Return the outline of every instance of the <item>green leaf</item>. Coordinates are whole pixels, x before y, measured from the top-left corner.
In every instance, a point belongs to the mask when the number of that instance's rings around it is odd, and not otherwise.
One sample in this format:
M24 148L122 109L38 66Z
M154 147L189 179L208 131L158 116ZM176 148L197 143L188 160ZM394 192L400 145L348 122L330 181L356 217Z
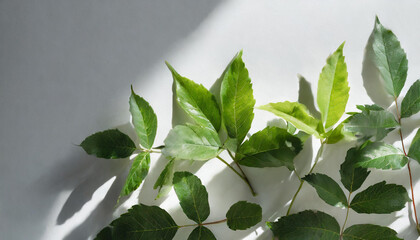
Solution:
M375 26L372 35L373 39L372 44L374 55L374 62L379 71L381 76L384 81L386 90L389 94L395 98L398 97L403 87L406 80L408 67L408 61L406 57L406 53L404 51L401 47L400 43L397 38L392 31L387 29L382 25L376 16Z
M319 78L317 97L317 103L321 113L322 122L325 124L325 130L336 124L343 114L349 97L349 89L347 78L348 77L347 68L343 54L344 43L339 46L339 47L333 54L328 57L326 65L323 68Z
M348 118L342 122L334 129L331 132L327 137L325 142L328 144L333 144L337 143L341 141L351 141L355 139L355 137L353 133L346 130L344 126L344 124L346 124L348 122L349 118Z
M303 179L315 188L317 192L319 197L327 203L333 206L344 208L346 208L348 205L347 199L344 193L340 187L333 179L328 176L324 174L316 173L318 174L312 174L306 175Z
M248 72L242 59L242 51L240 51L234 58L227 67L222 77L221 93L222 116L229 137L237 140L237 145L241 144L249 130L254 116L253 110L255 103L252 87L251 80L249 77Z
M215 96L206 89L203 85L195 83L195 82L179 75L175 70L170 64L166 62L166 64L170 70L172 74L175 84L176 98L178 102L182 109L201 126L210 128L219 131L221 123L221 114Z
M359 139L366 140L379 141L383 139L387 134L399 126L398 122L395 119L394 115L390 112L382 108L377 105L370 105L360 106L359 104L358 108L362 110L362 112L353 114L345 125L345 130L354 133Z
M352 148L347 151L345 161L341 165L340 169L341 181L344 186L349 192L353 192L360 188L370 173L367 169L359 167L355 167L355 164L359 158L360 150L356 148Z
M241 145L237 153L237 160L239 164L251 167L277 167L286 166L290 170L294 170L293 159L302 149L302 144L300 139L288 133L286 129L282 129L277 127L267 127L264 129L254 134L246 141Z
M399 169L403 167L407 164L408 160L405 156L401 150L389 144L382 142L368 142L362 150L360 156L357 160L356 167L370 168L383 169Z
M357 194L353 199L350 206L353 210L359 213L373 213L384 214L389 213L403 209L405 205L410 199L405 188L403 186L394 184L387 184L383 181L371 186L365 190Z
M216 240L216 239L212 232L207 228L203 226L198 226L192 231L187 240Z
M409 89L402 102L401 103L401 116L402 118L406 118L411 116L414 114L418 113L420 110L420 79L413 83L413 84Z
M132 122L135 128L135 130L139 138L139 141L142 146L148 149L152 148L156 134L157 128L157 118L155 113L149 103L134 92L131 86L131 95L129 99L130 110L132 117Z
M239 201L231 206L226 214L227 222L228 227L233 230L244 230L253 226L260 222L262 219L262 208L257 204L251 203L244 201Z
M98 132L86 138L80 145L88 154L96 156L100 158L112 159L123 158L129 157L136 149L134 142L125 134L121 132L117 129L112 129L101 132Z
M371 224L357 224L359 225L354 225L346 229L343 233L343 240L403 240L395 236L398 234L394 230L389 228Z
M165 144L165 148L161 150L163 154L168 157L172 157L176 159L197 160L203 161L211 159L217 156L220 152L221 143L218 135L215 131L205 127L192 125L179 125L173 128L169 133L167 137L164 142Z
M111 223L112 239L125 239L148 240L152 239L157 240L166 240L173 239L179 227L177 225L169 214L164 210L156 206L148 206L142 204L134 206L125 213Z
M201 180L190 172L175 172L173 180L174 189L179 200L184 213L186 214L188 218L200 224L207 219L210 213L210 209L208 201L208 194L205 187L202 185Z
M156 199L166 195L170 190L172 187L172 182L173 176L175 159L171 159L162 171L155 183L153 188L155 189L159 188L159 191L157 196Z
M412 141L409 149L408 156L414 159L420 163L420 129L419 129L416 134Z
M335 218L327 214L320 211L307 210L302 212L295 214L287 216L281 218L275 222L268 222L267 225L272 231L275 237L276 237L280 240L297 240L295 239L304 240L340 240L340 228L338 223Z
M289 122L299 129L309 134L321 138L319 133L323 133L322 125L319 120L311 116L306 106L297 102L293 102L285 101L286 102L270 103L257 108L271 112Z
M129 172L124 186L120 195L121 196L125 196L129 194L138 188L147 175L150 167L150 154L147 152L140 152L133 161L132 165Z
M112 229L110 227L106 227L100 231L97 235L94 240L112 240Z

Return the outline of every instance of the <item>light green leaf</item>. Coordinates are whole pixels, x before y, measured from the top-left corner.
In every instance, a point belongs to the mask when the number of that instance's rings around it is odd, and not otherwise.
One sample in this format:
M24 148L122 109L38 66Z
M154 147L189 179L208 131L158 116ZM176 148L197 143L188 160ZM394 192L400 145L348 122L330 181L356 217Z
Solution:
M157 117L149 103L134 92L131 86L131 95L129 99L130 110L132 117L132 122L134 126L136 132L139 138L139 141L142 146L148 149L152 148L156 134L157 128Z
M354 225L346 229L343 233L343 240L403 240L395 236L398 234L394 230L389 228L371 224L360 224L358 225Z
M166 195L171 189L172 187L172 182L174 170L174 166L175 160L171 159L162 171L155 183L153 188L155 189L159 188L159 191L157 196L156 199Z
M285 216L281 218L275 222L268 222L267 225L272 231L275 237L276 237L280 240L297 240L295 239L304 240L340 240L340 227L338 223L335 218L327 214L320 211L307 210L296 214Z
M293 102L285 101L286 102L270 103L257 108L271 112L289 122L299 129L309 134L320 138L320 133L323 133L323 129L321 124L319 120L311 116L306 106L297 102Z
M373 213L384 214L389 213L403 209L405 206L406 202L410 201L406 190L403 186L394 184L387 184L383 181L371 186L365 190L357 194L353 199L350 206L353 210L359 213Z
M111 239L109 233L112 232L112 239L118 240L123 239L150 240L150 239L159 240L168 240L173 239L179 227L168 213L164 210L156 206L148 206L142 204L134 206L110 224L110 229L104 232L100 231L101 236L108 237L106 238L96 238L102 240Z
M190 172L175 172L173 180L174 189L179 200L184 213L186 214L188 218L200 224L207 219L210 213L210 209L208 201L208 194L205 187L202 185L201 180Z
M345 130L354 133L359 139L366 140L380 141L390 132L399 126L398 122L395 119L394 115L390 112L384 109L377 105L370 105L360 106L359 104L358 108L362 110L362 112L353 114L345 125Z
M318 174L312 174L306 175L303 179L315 188L318 194L318 196L328 204L338 207L345 208L348 206L347 199L343 191L337 183L333 179L328 176L324 174L316 173Z
M211 159L217 156L220 152L221 143L218 135L215 131L205 127L192 125L179 125L173 128L169 133L167 137L164 142L165 144L165 148L161 150L164 155L170 158L190 160L196 160L203 161Z
M385 169L399 169L403 167L407 164L408 160L405 156L401 150L389 144L382 142L368 142L362 150L360 155L355 166L358 167L368 168Z
M150 154L147 152L140 152L133 161L132 165L129 172L124 186L120 195L121 196L125 196L129 194L138 188L147 175L150 167Z
M222 77L221 93L222 116L229 138L237 139L237 145L241 144L249 130L254 116L253 110L255 103L252 87L251 80L249 77L248 72L242 59L242 51L240 51L234 58L227 67Z
M352 148L347 151L345 161L341 165L340 169L341 181L344 186L349 192L353 192L360 188L370 173L367 169L359 167L355 167L355 164L359 158L360 152L361 150L356 148Z
M207 228L203 226L198 226L192 231L187 240L216 240L216 239L213 233Z
M401 47L400 43L397 38L392 31L387 29L382 25L376 16L375 26L372 35L373 39L372 44L372 48L375 56L374 58L374 62L380 73L382 78L384 81L386 90L389 94L395 98L398 97L403 87L406 80L408 67L408 62L405 51Z
M401 116L402 118L406 118L411 116L414 114L418 113L420 110L420 79L413 83L413 84L409 89L402 102L401 103Z
M293 161L295 156L302 150L302 144L300 139L288 133L286 129L282 129L277 127L266 127L266 128L252 135L249 140L245 141L240 147L237 153L237 160L239 164L251 167L277 167L286 166L290 171L294 169Z
M244 201L239 201L231 206L226 214L227 222L228 227L233 230L244 230L253 226L260 222L262 219L262 208L257 204L251 203Z
M210 128L219 131L221 123L221 114L215 96L206 89L203 85L195 83L195 82L179 75L175 70L170 64L166 62L166 64L170 70L172 74L175 84L176 98L179 104L190 117L194 119L196 123L204 127Z
M326 65L323 68L319 78L317 96L317 103L321 113L322 122L325 124L325 130L336 124L343 114L349 97L349 89L347 78L348 77L347 68L343 54L344 43L339 46L339 47L333 54L328 57Z
M356 139L353 133L346 130L344 126L344 124L346 124L348 122L349 118L347 118L347 119L340 123L335 129L331 130L331 133L327 135L326 141L324 141L328 144L333 144L337 143L341 141L352 141Z
M112 129L101 132L98 132L86 138L80 145L88 154L96 156L100 158L112 159L125 158L130 156L136 149L134 142L125 134L121 132L117 129Z
M416 134L412 141L409 149L408 156L414 159L420 163L420 129L419 129Z

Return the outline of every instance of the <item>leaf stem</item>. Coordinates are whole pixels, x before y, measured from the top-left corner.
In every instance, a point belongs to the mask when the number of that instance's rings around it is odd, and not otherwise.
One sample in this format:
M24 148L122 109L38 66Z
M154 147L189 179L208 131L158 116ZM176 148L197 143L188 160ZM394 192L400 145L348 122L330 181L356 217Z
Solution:
M346 216L344 223L341 230L340 236L340 240L342 239L345 227L348 219L350 207L350 200L352 192L349 192L348 200L347 204L348 203L347 207Z
M415 217L416 225L417 232L420 234L420 226L419 226L415 203L413 185L412 180L412 176L410 164L410 157L407 164L408 168L409 178L411 191L413 208ZM408 156L405 149L405 147L404 140L401 128L402 128L401 119L400 113L399 112L397 98L395 98L394 101L395 101L397 116L400 127L399 129L399 133L401 141L402 148L404 153L407 158Z
M228 153L232 159L234 161L241 172L246 181L250 188L253 196L256 196L257 195L254 190L247 176L243 170L242 169L240 165L236 160L236 159L233 155L230 150L226 150L228 151Z
M295 173L298 177L300 181L300 184L296 192L293 197L286 214L287 217L289 215L292 207L296 199L296 198L300 191L302 187L304 182L297 173L295 169ZM320 157L322 154L325 142L321 140L321 145L319 149L318 150L315 160L314 164L308 173L309 174L311 174L313 171L315 167L318 162Z
M216 157L225 164L233 171L247 184L250 189L252 194L254 195L252 196L256 196L256 194L253 189L248 180L243 176L236 170L227 162L224 159L219 156Z
M178 226L178 228L188 227L192 227L201 226L210 225L222 223L227 221L227 219L222 219L224 220L220 220L206 223L195 224L191 224Z

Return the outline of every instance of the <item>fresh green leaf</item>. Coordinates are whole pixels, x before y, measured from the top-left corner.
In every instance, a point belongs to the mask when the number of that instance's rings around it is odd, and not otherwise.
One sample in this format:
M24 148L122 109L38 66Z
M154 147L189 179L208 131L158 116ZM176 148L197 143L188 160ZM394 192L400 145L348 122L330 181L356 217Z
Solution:
M86 138L80 145L88 154L96 156L100 158L112 159L123 158L129 157L136 149L134 142L125 134L121 132L117 129L112 129L101 132L98 132Z
M328 144L333 144L337 143L341 141L352 141L356 139L353 133L346 130L344 124L346 124L349 120L349 118L348 118L342 122L332 130L331 131L330 129L331 133L327 135L325 142Z
M227 67L222 77L221 93L222 116L229 138L237 139L237 145L241 144L249 130L254 116L253 110L255 103L252 87L251 80L249 77L248 72L242 59L242 51L240 51L234 58Z
M249 140L245 141L240 147L237 153L237 161L242 165L253 167L277 167L286 166L290 170L294 170L293 159L302 149L302 144L299 138L296 137L287 132L287 130L276 127L266 127L266 128L252 135Z
M327 203L333 206L344 208L346 208L348 205L347 199L343 191L337 183L333 179L328 176L324 174L316 173L318 174L312 174L306 175L303 179L315 188L317 192L319 197Z
M374 58L374 62L379 71L381 76L384 81L386 90L389 94L395 98L398 97L403 87L406 80L408 67L408 62L405 51L401 47L400 43L397 38L392 31L388 30L382 25L376 16L375 26L372 35L373 39L372 44L372 48L375 56Z
M175 70L170 64L166 62L166 63L172 74L175 84L176 98L178 102L182 109L201 126L210 128L219 131L221 123L221 116L218 104L217 104L215 96L206 89L203 85L195 83L195 82L179 75Z
M140 152L133 161L132 165L129 172L124 186L120 195L121 196L125 196L129 194L138 188L147 175L150 167L150 154L147 152Z
M233 230L244 230L253 226L260 222L262 219L262 208L257 204L251 203L244 201L239 201L231 206L226 214L227 222L228 227Z
M171 159L162 171L155 183L153 188L155 189L159 188L159 191L157 196L156 199L166 195L170 190L172 187L172 182L173 176L175 159Z
M203 161L211 159L217 156L220 152L221 143L218 135L215 131L205 127L192 125L179 125L173 128L169 133L167 137L164 142L165 143L165 147L162 151L163 154L168 157L172 157L176 159L194 160L198 160Z
M406 203L406 202L410 201L406 190L403 186L394 184L387 184L383 181L371 186L365 190L357 194L353 199L350 206L353 210L359 213L376 213L380 214L389 213L403 209Z
M406 118L411 116L414 114L418 113L420 110L420 79L413 83L413 84L409 89L402 102L401 103L401 116L402 118Z
M399 169L403 167L407 164L408 160L405 156L401 150L389 144L382 142L368 142L362 150L360 155L355 166L356 167L370 168L383 169Z
M281 218L275 222L268 222L267 225L272 231L275 237L276 237L280 240L297 240L295 239L304 240L340 240L340 227L338 223L335 218L327 214L320 211L307 210L296 214L285 216Z
M203 226L198 226L192 231L187 240L216 240L216 239L213 233L207 228Z
M148 240L152 239L157 240L168 240L173 239L179 227L168 213L164 210L156 206L148 206L141 204L134 206L125 213L111 223L112 239L125 239Z
M367 169L359 167L355 167L355 164L359 158L360 150L356 148L352 148L347 151L345 161L341 165L340 169L341 181L344 186L349 192L353 192L360 188L370 173Z
M297 102L293 102L285 101L286 102L270 103L257 108L271 112L289 122L299 129L309 134L320 138L320 133L324 133L323 132L322 126L319 120L311 116L306 106Z
M343 233L343 240L403 240L396 236L397 234L395 231L389 228L371 224L360 224L358 225L354 225L346 229Z
M414 159L420 163L420 129L419 129L416 134L412 141L409 149L408 156Z
M317 103L321 113L322 122L325 124L325 130L336 124L343 114L349 97L349 89L347 78L348 77L347 68L343 54L344 43L339 46L339 47L333 54L328 57L326 65L323 68L319 78L317 97Z
M142 146L148 149L152 148L156 134L157 128L157 118L155 113L149 103L134 92L131 86L131 95L129 99L130 110L132 117L132 122L135 128L135 130L139 138L139 141Z
M184 213L186 214L188 218L200 224L207 219L210 213L210 209L208 201L208 194L205 187L202 185L201 180L190 172L175 172L173 180L174 189L179 200Z
M359 139L366 140L380 141L391 131L398 127L399 125L394 116L391 112L385 110L377 105L366 105L357 107L363 111L360 113L356 113L352 115L347 123L345 123L345 130L354 133Z

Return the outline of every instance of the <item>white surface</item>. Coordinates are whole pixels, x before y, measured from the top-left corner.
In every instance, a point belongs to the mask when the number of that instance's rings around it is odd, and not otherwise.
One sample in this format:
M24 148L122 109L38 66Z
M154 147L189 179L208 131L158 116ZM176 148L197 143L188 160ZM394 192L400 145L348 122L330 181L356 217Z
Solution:
M130 85L153 106L158 116L159 128L155 145L160 145L171 127L172 114L171 77L163 61L168 60L181 74L209 87L220 75L226 65L238 50L244 49L244 58L252 79L256 105L285 100L297 101L299 85L296 75L300 72L311 84L314 93L319 73L328 55L346 40L345 52L351 90L347 111L354 110L356 104L372 103L364 89L361 74L364 49L377 13L384 25L392 29L400 40L409 60L409 72L404 94L420 73L420 30L420 2L416 1L206 1L189 0L175 1L92 1L41 0L37 1L2 0L0 6L0 239L55 239L78 240L93 236L114 218L139 201L145 204L158 204L173 213L178 224L189 222L181 212L173 192L165 199L154 201L156 192L151 188L165 162L163 158L153 157L152 170L141 191L137 191L116 210L114 206L128 169L129 161L97 159L87 155L76 145L93 132L116 127L133 136L129 123L128 101ZM239 200L253 201L262 205L264 213L263 220L272 220L286 213L287 204L298 185L297 179L284 168L272 169L245 169L259 194L255 199L250 195L246 186L229 170L216 160L207 162L197 173L207 187L211 209L209 221L223 218L229 206ZM349 224L366 222L392 226L403 239L416 239L413 224L408 222L407 214L411 207L389 215L350 214ZM318 209L333 214L342 225L345 211L331 207L322 202L311 187L305 185L292 211ZM340 165L350 144L339 144L327 148L322 161L315 171L327 173L338 180ZM270 239L270 232L257 237L253 230L232 232L225 225L210 226L219 239ZM383 179L408 186L407 168L399 171L373 172L361 189ZM315 142L313 154L310 140L296 161L299 166L306 165L300 172L306 172L311 157L315 154L318 146ZM274 116L256 109L251 133L260 130ZM182 228L175 239L185 239L191 230ZM412 163L414 176L419 176L420 170L417 163ZM416 184L417 204L420 198L420 185ZM387 140L396 141L398 136L392 135ZM406 136L413 129L407 129Z

